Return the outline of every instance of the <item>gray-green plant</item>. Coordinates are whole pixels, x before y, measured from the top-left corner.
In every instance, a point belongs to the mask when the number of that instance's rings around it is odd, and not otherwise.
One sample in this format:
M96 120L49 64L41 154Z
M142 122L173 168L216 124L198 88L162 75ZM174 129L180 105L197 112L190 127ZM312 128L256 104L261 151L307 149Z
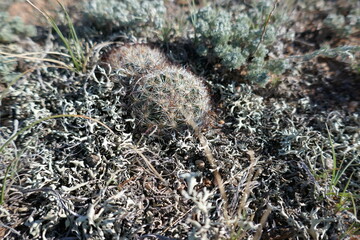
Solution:
M17 66L16 62L12 61L8 58L0 55L0 83L10 83L17 74L15 73L16 67Z
M198 54L213 59L219 59L222 65L229 70L244 68L248 71L246 76L251 82L264 83L269 79L269 72L280 74L286 70L287 66L286 60L277 60L274 62L265 59L270 51L272 45L275 44L278 37L276 26L281 20L279 16L273 14L275 3L272 1L262 1L252 7L244 9L238 13L227 11L221 8L216 9L214 6L208 6L200 9L189 17L194 28L194 36L193 40Z
M342 13L331 13L325 18L323 22L325 27L329 29L339 36L340 37L345 37L357 32L360 30L360 6L358 3L358 7L353 7L347 15L343 15Z
M164 22L163 17L166 11L164 4L164 1L156 0L152 1L146 0L126 0L122 1L118 0L92 0L86 2L84 6L84 13L85 21L93 25L98 30L105 33L108 33L114 30L123 28L129 30L140 32L145 28L151 27L156 29L160 29Z
M22 39L26 37L31 37L35 35L36 35L36 29L34 26L25 24L24 23L21 18L16 16L16 17L9 16L8 12L0 11L0 43L9 43L17 41Z
M359 72L360 68L359 69L360 60L359 58L360 46L347 46L347 45L334 48L330 48L329 46L325 45L318 50L302 55L291 56L286 59L291 60L296 60L297 63L304 61L308 61L319 56L331 58L337 58L342 61L345 62L349 63L351 67L355 72Z

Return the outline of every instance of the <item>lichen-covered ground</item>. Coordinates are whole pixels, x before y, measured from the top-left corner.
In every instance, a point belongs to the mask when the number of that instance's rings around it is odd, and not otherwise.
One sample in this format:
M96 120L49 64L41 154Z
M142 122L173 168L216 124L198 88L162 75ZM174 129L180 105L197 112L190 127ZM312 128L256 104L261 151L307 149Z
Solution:
M269 74L267 83L252 83L245 77L250 70L245 67L229 70L219 58L198 55L190 14L209 5L212 1L109 1L109 5L116 2L118 9L111 15L93 14L99 1L64 2L87 57L82 69L75 70L69 56L69 52L43 15L23 1L6 1L0 4L1 20L21 13L22 22L0 22L0 183L1 187L0 224L0 239L273 239L355 240L360 238L360 74L359 54L360 45L360 7L358 1L278 1L269 1L275 8L273 14L288 16L287 23L277 30L284 32L269 49L264 61L274 58L288 58L290 66L281 74ZM137 57L149 48L154 50L143 69L139 59L116 65L111 52L120 46L140 47ZM55 1L33 0L34 4L52 15L65 36L70 36L65 14ZM226 11L250 8L259 1L213 1L214 6ZM148 74L157 74L167 68L175 69L171 75L150 78ZM181 75L182 82L171 81L169 86L157 84L162 79L171 79ZM197 127L192 126L184 111L195 116ZM164 62L153 61L158 53L166 56ZM211 149L216 164L211 163L207 149ZM184 94L189 89L194 91L185 98L176 94ZM347 52L342 46L359 47ZM216 179L217 173L222 177L222 187ZM200 121L208 107L212 110ZM155 100L166 102L159 107ZM200 105L209 98L209 105Z

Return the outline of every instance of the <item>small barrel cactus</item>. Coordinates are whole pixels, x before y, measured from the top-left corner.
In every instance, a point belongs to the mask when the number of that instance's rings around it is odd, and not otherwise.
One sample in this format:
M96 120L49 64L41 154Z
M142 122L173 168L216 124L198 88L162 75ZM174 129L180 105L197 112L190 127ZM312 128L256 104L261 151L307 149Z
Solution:
M148 125L155 125L161 129L174 128L188 124L189 120L193 121L199 126L203 123L206 115L210 110L208 91L199 78L184 69L173 66L168 66L163 69L152 72L139 79L134 86L131 94L133 111Z
M206 87L201 79L183 68L171 64L162 52L147 45L136 44L134 45L126 45L113 49L108 55L106 60L119 74L121 80L128 89L127 97L129 104L129 108L140 124L148 129L157 128L160 134L172 129L177 129L195 122L197 126L201 126L207 121L210 110L210 98Z
M107 62L116 70L120 70L124 72L128 76L137 77L137 78L146 73L161 69L167 64L167 60L165 55L160 51L156 49L153 49L147 45L143 44L132 44L130 45L124 45L115 48L110 52L106 58L106 62Z

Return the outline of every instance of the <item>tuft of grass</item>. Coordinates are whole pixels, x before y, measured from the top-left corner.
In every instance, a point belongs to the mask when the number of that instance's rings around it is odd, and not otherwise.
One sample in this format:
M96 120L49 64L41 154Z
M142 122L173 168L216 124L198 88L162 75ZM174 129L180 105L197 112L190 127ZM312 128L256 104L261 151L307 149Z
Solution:
M352 177L355 172L354 172L349 176L346 184L342 192L338 192L336 189L338 186L340 179L344 176L345 172L357 158L354 158L345 165L347 166L343 166L344 161L342 161L339 166L334 144L332 139L330 131L326 124L326 127L331 148L333 164L330 183L330 191L327 195L332 196L338 200L336 204L337 211L350 210L355 216L357 219L357 209L355 200L356 196L352 193L347 190L351 181ZM353 206L351 208L345 207L349 205Z
M160 39L164 44L168 45L173 37L175 36L176 32L175 28L173 27L168 23L160 29L160 36L159 34Z
M10 59L5 62L13 62L17 60L15 59L21 59L36 62L40 61L41 62L48 62L56 65L46 65L46 67L64 68L65 69L73 70L72 66L69 65L61 61L55 59L49 58L44 58L38 57L35 55L44 54L49 54L62 56L67 57L71 57L68 55L63 53L57 52L33 52L18 54L4 52L0 51L0 55L2 55L9 58Z
M40 9L29 0L26 1L44 16L58 35L63 43L69 54L72 62L74 66L73 69L77 72L85 72L86 70L87 58L84 53L83 49L84 49L83 43L80 41L78 37L72 21L66 9L63 4L62 4L57 0L58 4L60 5L62 9L65 14L66 22L68 29L70 33L70 37L65 37L64 35L56 23L55 19L46 12Z
M339 182L341 177L343 176L345 172L351 165L356 159L357 158L353 158L347 165L343 167L343 162L344 164L343 160L338 167L338 160L336 154L334 144L331 135L330 131L327 125L326 126L327 130L331 148L332 154L333 166L331 180L330 185L331 189L333 189L337 186Z

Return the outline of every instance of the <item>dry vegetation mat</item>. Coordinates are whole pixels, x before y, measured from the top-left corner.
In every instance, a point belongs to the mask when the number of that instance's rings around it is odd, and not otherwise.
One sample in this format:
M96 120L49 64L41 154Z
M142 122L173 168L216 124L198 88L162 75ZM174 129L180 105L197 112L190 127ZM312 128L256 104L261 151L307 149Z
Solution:
M230 239L314 240L359 239L360 233L360 61L360 6L358 1L259 0L243 1L198 1L96 0L80 1L74 4L52 1L49 7L42 1L7 1L0 5L0 239ZM19 17L14 10L20 7L31 13Z

